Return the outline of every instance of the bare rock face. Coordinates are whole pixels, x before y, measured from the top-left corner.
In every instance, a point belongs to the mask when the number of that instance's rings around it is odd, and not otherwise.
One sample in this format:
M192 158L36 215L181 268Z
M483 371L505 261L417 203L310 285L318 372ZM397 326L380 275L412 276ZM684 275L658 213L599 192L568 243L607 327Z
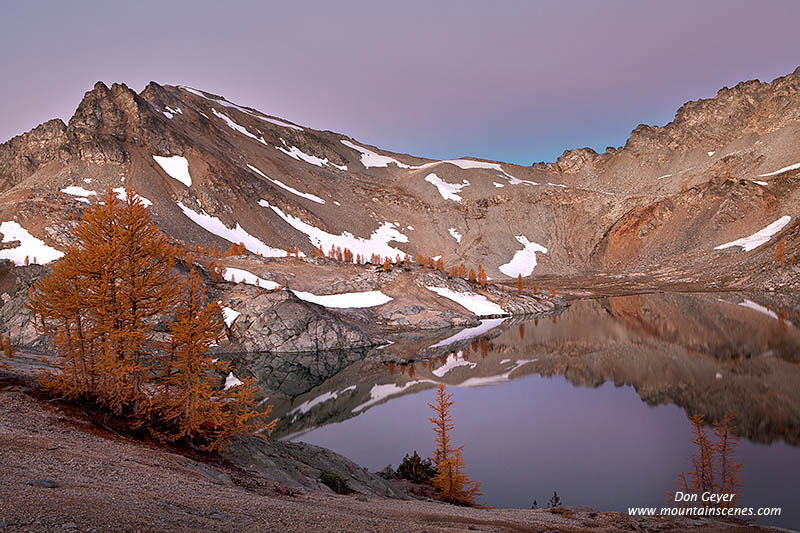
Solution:
M300 300L289 291L264 292L254 287L246 287L239 293L236 308L242 313L231 326L229 337L231 342L231 347L241 351L282 353L289 352L312 352L341 349L346 347L357 348L372 346L381 343L382 339L369 334L356 323L352 323L328 311L324 307Z
M357 493L402 499L407 498L385 480L361 467L352 461L330 450L302 442L284 442L272 440L268 442L255 437L241 438L225 450L224 457L236 465L248 471L293 487L297 487L309 490L332 490L320 481L320 477L323 473L336 475L344 481L349 489Z
M32 174L41 166L52 161L66 162L70 155L70 150L66 125L59 119L54 119L40 125L28 132L18 136L0 145L0 192L5 191Z
M32 265L24 267L14 267L9 260L0 260L0 332L11 337L14 345L21 345L38 348L46 347L47 340L41 337L37 333L32 313L27 309L28 293L31 284L49 270L39 265Z

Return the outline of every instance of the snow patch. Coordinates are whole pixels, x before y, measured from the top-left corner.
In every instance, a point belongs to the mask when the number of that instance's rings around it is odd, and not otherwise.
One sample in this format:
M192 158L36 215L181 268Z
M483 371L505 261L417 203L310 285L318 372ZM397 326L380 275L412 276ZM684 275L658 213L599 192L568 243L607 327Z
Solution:
M236 311L229 307L223 307L222 310L225 323L229 329L233 323L242 313Z
M320 204L325 204L326 202L322 199L312 194L308 193L304 193L278 180L273 179L269 177L262 172L254 166L247 164L248 168L280 187L294 194Z
M501 183L495 182L493 182L493 185L497 188L503 188L505 185Z
M469 292L457 292L447 288L427 286L426 288L436 293L441 296L452 300L468 310L479 316L494 315L506 315L505 310L497 304L488 300L485 296Z
M188 162L185 157L179 156L174 156L166 157L153 155L153 158L169 176L189 187L192 185L192 179L189 172Z
M449 228L449 232L452 237L459 243L461 242L462 236L455 228Z
M504 274L510 277L516 277L520 274L524 277L529 276L533 271L537 263L536 252L547 254L549 250L541 245L530 241L523 235L514 236L525 248L516 252L509 263L499 266L498 269Z
M297 160L306 162L313 165L320 167L327 165L334 167L340 170L347 171L347 165L337 165L332 163L326 158L321 158L308 154L307 154L295 146L291 146L288 150L285 147L275 146L276 149Z
M304 222L300 218L286 214L278 207L270 205L267 201L262 199L258 203L263 207L269 208L295 229L307 235L311 243L326 252L333 246L350 249L355 256L359 254L365 257L371 257L372 252L384 257L395 258L399 253L402 257L406 253L387 244L393 241L403 243L408 242L408 237L398 231L393 223L386 222L372 233L368 239L357 237L347 231L339 235L331 234Z
M263 288L269 290L274 290L280 287L280 285L273 281L264 279L246 270L230 267L225 267L222 275L225 280L231 282L241 282Z
M749 236L717 246L713 249L719 250L735 246L740 246L746 252L754 249L768 242L772 237L783 229L791 220L791 216L783 216L763 229Z
M459 194L463 188L471 184L466 179L460 184L451 184L444 181L433 172L425 177L425 181L434 185L438 190L443 199L448 200L448 199L460 203L462 199Z
M232 108L261 120L267 122L280 126L300 131L305 131L300 127L281 120L260 115L254 112L225 99L216 99L208 97L200 91L186 86L181 86L182 89L210 101L226 107Z
M266 141L264 140L263 136L259 137L251 133L244 127L240 125L233 120L225 114L217 111L216 109L212 108L212 113L219 118L226 122L227 125L232 129L244 135L260 142L265 145L267 145Z
M388 167L389 164L394 164L401 168L412 168L412 167L388 156L381 155L373 151L346 140L341 140L342 144L361 153L361 163L365 168L378 167Z
M753 310L771 317L779 321L779 316L774 312L765 307L750 300L745 298L744 300L737 305L739 305Z
M126 189L123 187L118 187L111 190L116 193L118 200L125 202L127 197ZM136 193L136 197L146 208L151 206L152 202L148 199Z
M770 185L766 182L757 180L752 180L753 183L763 186L765 186Z
M96 195L96 191L85 189L79 186L68 186L61 190L60 192L70 195L84 198L84 199L91 195Z
M568 188L568 186L563 184L559 184L548 182L548 186L559 187L564 188Z
M14 248L6 248L0 250L0 259L9 259L16 265L24 265L27 256L29 263L33 263L35 258L37 264L43 265L60 258L64 255L61 251L47 245L42 241L36 238L18 223L14 221L8 221L0 223L0 231L3 235L3 243L19 241L20 245Z
M384 304L393 299L379 291L371 291L344 293L325 295L317 295L307 292L293 290L293 292L299 299L326 307L333 308L363 308L372 307Z
M242 385L243 383L239 378L235 376L233 372L230 372L226 378L225 385L224 387L226 390L234 387Z
M713 151L708 151L707 154L710 158L711 157L717 152Z
M794 170L800 169L800 162L795 164L791 165L770 173L762 174L758 177L768 177L778 175L782 173Z
M657 178L657 180L660 180L668 178L672 176L672 174L666 174L668 175L664 175Z
M285 250L282 250L268 246L258 239L248 233L237 223L236 227L232 229L225 226L219 218L208 215L204 210L198 213L178 202L177 204L186 216L195 223L211 233L227 240L232 243L243 243L248 250L254 253L260 254L266 257L283 257L287 255Z

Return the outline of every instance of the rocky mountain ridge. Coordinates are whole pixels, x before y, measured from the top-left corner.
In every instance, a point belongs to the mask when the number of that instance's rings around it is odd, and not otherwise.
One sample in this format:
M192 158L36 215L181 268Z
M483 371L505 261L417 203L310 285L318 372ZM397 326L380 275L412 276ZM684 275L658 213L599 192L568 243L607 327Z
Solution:
M58 248L72 220L106 187L135 187L150 203L155 222L170 236L185 243L224 248L241 236L253 237L251 251L279 251L296 246L308 256L316 245L326 249L349 238L383 252L442 257L446 264L484 265L489 276L499 279L545 275L569 276L594 271L658 271L668 260L683 265L684 272L703 271L710 280L723 272L729 285L748 283L769 259L775 242L787 232L795 233L800 125L800 69L770 83L751 81L720 90L714 98L687 103L678 110L674 121L662 127L638 125L624 147L597 154L589 149L567 150L556 162L523 166L467 158L439 161L387 152L336 133L309 129L188 87L163 86L151 82L139 95L121 83L109 87L99 82L86 94L68 125L55 119L0 145L0 221L16 221L35 237ZM755 233L785 214L793 218L781 234L752 252L714 251L715 246ZM190 186L172 177L153 157L185 160ZM215 219L225 227L212 231L200 218ZM80 197L63 192L77 187L88 193ZM794 239L787 242L790 254L796 250Z

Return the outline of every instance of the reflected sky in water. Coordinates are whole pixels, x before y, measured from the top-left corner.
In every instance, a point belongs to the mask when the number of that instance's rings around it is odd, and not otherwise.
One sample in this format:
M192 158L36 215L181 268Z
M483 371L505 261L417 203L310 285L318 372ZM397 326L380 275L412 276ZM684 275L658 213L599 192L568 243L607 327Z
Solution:
M331 448L375 472L390 463L396 467L404 455L415 450L427 457L433 449L433 433L428 419L436 383L445 383L454 397L455 443L464 444L469 476L483 483L483 501L493 506L529 508L534 499L542 507L556 489L566 506L586 505L599 510L624 510L629 506L663 506L679 472L689 470L692 450L687 413L702 413L713 421L729 410L738 412L742 436L738 457L743 464L744 506L782 506L784 515L767 523L800 527L800 512L794 503L800 484L800 449L798 443L800 408L797 317L779 315L781 309L736 295L643 295L578 302L556 319L505 323L475 342L455 344L433 357L429 351L419 352L429 359L415 363L412 377L403 365L393 367L368 359L344 366L320 385L310 385L306 394L275 402L279 417L304 404L310 409L286 416L277 435ZM498 381L481 387L466 385Z

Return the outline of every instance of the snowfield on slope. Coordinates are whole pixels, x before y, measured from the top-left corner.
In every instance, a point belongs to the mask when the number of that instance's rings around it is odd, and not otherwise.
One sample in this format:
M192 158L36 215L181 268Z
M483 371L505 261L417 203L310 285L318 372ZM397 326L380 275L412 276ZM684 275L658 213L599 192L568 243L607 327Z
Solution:
M401 168L413 168L391 157L378 154L375 152L346 140L341 140L341 143L348 147L361 153L361 163L366 168L377 167L375 168L388 167L389 164L394 164Z
M264 279L246 270L232 267L225 267L223 271L223 277L226 281L239 283L241 282L269 290L275 290L281 286L276 282Z
M425 181L435 186L444 200L452 200L461 204L462 199L459 194L463 188L471 184L465 179L459 184L453 184L446 182L437 176L434 172L425 176Z
M537 263L536 252L547 254L548 250L542 245L529 241L524 235L519 235L514 237L525 247L521 250L517 251L509 262L498 267L501 272L506 275L513 278L521 274L524 277L531 275Z
M725 249L730 247L739 246L746 252L750 251L768 242L773 236L781 231L791 220L791 216L784 216L762 229L749 236L720 245L713 249L718 250Z
M262 207L269 208L295 229L307 235L312 244L327 253L334 246L348 249L353 252L355 262L355 256L359 254L365 257L370 257L373 252L383 257L395 258L398 254L405 257L405 252L389 245L388 242L397 242L404 243L408 242L408 237L397 230L395 223L386 222L372 233L368 239L357 237L348 232L337 235L331 234L304 222L299 218L285 213L276 206L271 205L263 199L258 202Z
M384 304L393 299L379 291L372 291L343 293L324 295L318 295L308 292L293 290L292 291L299 299L326 307L333 308L363 308L372 307Z
M73 196L77 197L76 199L85 203L89 204L88 196L92 195L96 195L96 191L90 190L85 189L79 186L68 186L60 190L60 192Z
M233 323L242 313L236 311L229 307L223 307L222 310L225 324L229 329Z
M332 163L326 158L321 158L305 153L296 146L292 146L287 149L280 146L275 146L276 149L280 151L296 160L301 161L320 167L328 165L343 171L347 171L347 165L337 165Z
M249 132L246 128L242 126L237 123L232 119L225 114L217 111L216 109L212 108L212 113L219 118L226 122L226 123L232 130L236 131L261 143L267 145L266 141L264 140L263 136L259 137Z
M31 264L36 260L36 264L44 265L60 258L64 255L61 251L47 245L42 241L36 238L18 223L14 221L7 221L0 224L0 231L3 235L2 243L7 243L19 241L20 245L14 248L7 248L0 250L0 259L9 259L16 265L24 265L26 257Z
M769 177L793 170L800 169L800 162L795 164L791 165L770 173L762 174L758 177Z
M457 303L468 310L479 316L494 315L503 315L507 314L505 310L497 304L488 300L485 296L469 292L457 292L447 288L428 286L426 288L436 293Z
M305 131L300 127L281 120L260 115L243 107L238 105L223 98L219 99L211 98L207 96L200 91L187 86L179 86L184 90L209 101L220 105L238 110L243 113L263 121L287 128L293 129L299 131Z
M313 194L302 192L278 180L271 178L252 165L248 164L248 168L260 175L276 185L296 195L320 204L326 204L325 200Z
M179 156L174 156L166 157L153 155L153 158L164 171L167 175L189 187L192 185L192 179L189 172L188 162L185 157Z
M227 227L219 218L208 215L205 211L198 213L179 202L177 204L186 216L196 224L213 234L218 236L232 243L243 243L248 250L254 253L260 254L266 257L283 257L287 255L286 251L271 247L265 244L261 241L248 233L237 223L236 227L232 229Z
M125 187L118 187L111 190L115 192L117 197L120 201L125 202L127 198L127 193ZM149 207L152 205L152 201L136 193L135 197L141 202L144 207Z

